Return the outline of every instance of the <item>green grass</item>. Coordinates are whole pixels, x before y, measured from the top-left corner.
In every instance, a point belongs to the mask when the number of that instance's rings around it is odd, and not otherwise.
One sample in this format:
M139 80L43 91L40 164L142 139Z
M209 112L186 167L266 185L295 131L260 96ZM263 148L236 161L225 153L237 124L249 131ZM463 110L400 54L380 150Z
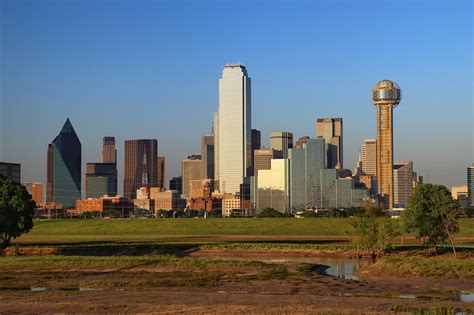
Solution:
M458 259L435 257L430 258L416 257L388 257L378 260L374 267L378 272L395 276L410 276L433 277L444 277L464 279L474 280L474 261L471 259Z
M349 218L307 218L303 219L289 218L242 218L240 219L109 219L70 219L35 221L33 230L19 239L25 242L51 242L74 241L101 241L105 240L124 241L130 240L139 241L148 241L159 240L169 236L299 236L347 238L353 233ZM474 237L474 219L460 219L461 231L457 237Z
M132 238L139 240L156 239L165 236L190 236L205 235L209 236L220 235L256 235L263 236L296 235L345 236L352 230L348 219L300 219L268 218L264 219L250 218L240 219L162 219L152 220L128 219L94 220L74 219L35 221L33 230L21 238L27 241L41 240L48 238L59 242L62 238L82 240L107 239L124 240Z

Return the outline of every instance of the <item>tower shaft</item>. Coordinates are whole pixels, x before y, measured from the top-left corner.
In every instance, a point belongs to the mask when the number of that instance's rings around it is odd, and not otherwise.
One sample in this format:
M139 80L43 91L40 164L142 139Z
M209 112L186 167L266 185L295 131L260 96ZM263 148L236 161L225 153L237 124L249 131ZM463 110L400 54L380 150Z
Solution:
M382 196L383 200L384 208L389 209L393 208L393 114L393 104L381 104L376 106L377 110L377 129L378 133L377 152L377 174L376 174L378 186L378 193Z

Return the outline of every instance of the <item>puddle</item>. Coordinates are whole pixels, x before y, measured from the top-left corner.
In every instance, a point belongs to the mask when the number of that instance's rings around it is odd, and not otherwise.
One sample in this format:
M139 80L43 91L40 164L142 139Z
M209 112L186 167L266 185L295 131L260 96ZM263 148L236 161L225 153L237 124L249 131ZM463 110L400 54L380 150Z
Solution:
M462 291L461 292L459 295L459 300L463 302L474 302L474 293L470 292Z
M53 288L37 287L33 287L29 290L32 292L54 291L69 291L67 292L73 291L84 292L91 291L95 291L100 290L102 289L92 288ZM117 291L120 290L124 290L122 289L116 289Z

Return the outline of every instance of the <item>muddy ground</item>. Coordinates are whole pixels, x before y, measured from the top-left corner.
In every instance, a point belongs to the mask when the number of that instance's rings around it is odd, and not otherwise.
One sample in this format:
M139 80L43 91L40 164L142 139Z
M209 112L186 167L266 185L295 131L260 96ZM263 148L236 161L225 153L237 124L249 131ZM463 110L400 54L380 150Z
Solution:
M87 264L88 259L94 260L92 256L80 258L77 263L25 264L16 267L14 263L0 269L0 314L23 313L102 313L106 312L161 313L322 313L332 312L343 313L387 313L394 310L409 311L445 308L453 310L461 310L467 313L474 311L474 302L464 302L456 300L460 290L474 290L474 281L461 279L437 278L407 278L389 277L378 274L369 267L361 269L357 274L361 280L355 281L321 274L322 265L291 261L291 257L302 257L303 251L251 250L213 250L195 250L183 256L169 256L162 262L132 263L127 266ZM305 252L305 257L329 256L326 251ZM289 260L276 263L267 263L275 258L284 256ZM242 262L228 263L221 260L230 256ZM242 260L267 262L262 263L256 262L243 263ZM38 292L32 292L31 288L37 288ZM340 256L346 256L346 252L341 252Z

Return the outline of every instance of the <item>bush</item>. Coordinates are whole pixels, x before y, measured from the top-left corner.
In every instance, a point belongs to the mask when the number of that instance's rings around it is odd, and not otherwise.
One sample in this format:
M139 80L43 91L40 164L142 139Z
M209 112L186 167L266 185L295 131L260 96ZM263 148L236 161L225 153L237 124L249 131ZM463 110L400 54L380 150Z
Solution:
M259 213L257 217L262 218L284 218L293 217L293 215L289 213L282 213L272 208L267 208L265 209L264 209Z

